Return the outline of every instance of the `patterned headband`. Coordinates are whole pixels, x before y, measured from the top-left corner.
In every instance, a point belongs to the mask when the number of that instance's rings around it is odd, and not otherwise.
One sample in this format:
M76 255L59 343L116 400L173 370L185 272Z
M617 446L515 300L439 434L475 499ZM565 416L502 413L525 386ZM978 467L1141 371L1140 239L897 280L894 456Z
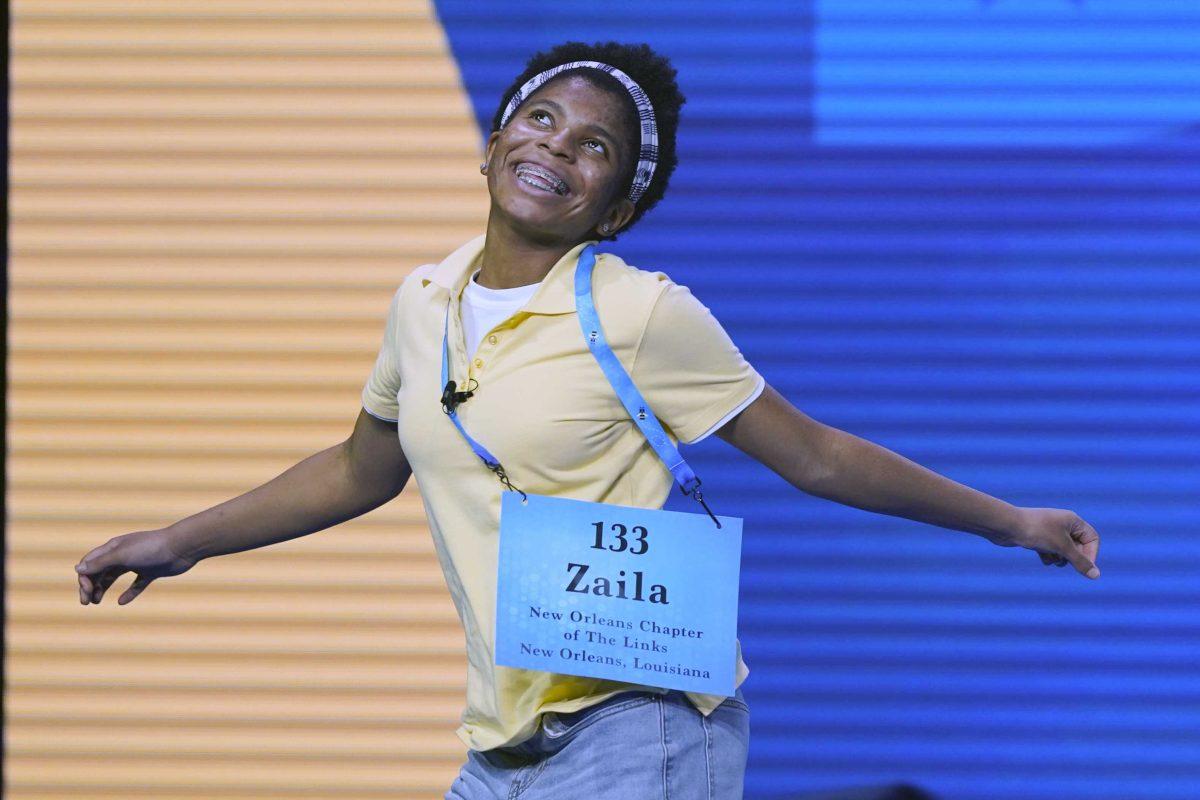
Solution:
M658 136L656 121L652 104L643 89L627 74L614 66L594 61L574 61L545 70L526 81L514 94L507 105L501 118L500 128L504 127L511 116L524 100L553 77L567 70L582 67L594 68L607 73L618 80L628 91L635 104L640 122L641 136L639 158L628 196L635 205L649 186L659 157Z

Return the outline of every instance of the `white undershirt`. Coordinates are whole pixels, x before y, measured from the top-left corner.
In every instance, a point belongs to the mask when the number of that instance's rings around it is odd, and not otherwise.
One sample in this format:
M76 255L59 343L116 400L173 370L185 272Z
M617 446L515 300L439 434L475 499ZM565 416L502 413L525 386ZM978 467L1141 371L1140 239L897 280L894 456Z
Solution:
M461 308L468 358L472 357L487 332L521 308L532 298L541 282L504 289L495 289L481 286L475 279L480 271L476 271L467 285L463 294Z
M466 346L468 351L468 359L472 357L488 331L520 309L530 300L541 282L505 289L495 289L484 287L474 280L480 272L476 271L464 290L461 307ZM760 380L759 384L749 397L714 424L692 443L697 443L712 434L757 398L763 390L765 382Z

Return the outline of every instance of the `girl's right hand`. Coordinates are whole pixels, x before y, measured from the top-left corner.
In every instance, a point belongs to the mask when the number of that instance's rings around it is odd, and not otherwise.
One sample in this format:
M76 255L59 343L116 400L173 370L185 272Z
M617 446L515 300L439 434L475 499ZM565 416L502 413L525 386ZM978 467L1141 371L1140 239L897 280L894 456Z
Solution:
M115 537L86 554L76 566L81 604L99 603L105 592L120 576L131 571L137 575L130 587L118 598L118 604L123 605L133 600L156 578L183 574L197 562L174 551L170 545L170 537L166 529L134 532Z

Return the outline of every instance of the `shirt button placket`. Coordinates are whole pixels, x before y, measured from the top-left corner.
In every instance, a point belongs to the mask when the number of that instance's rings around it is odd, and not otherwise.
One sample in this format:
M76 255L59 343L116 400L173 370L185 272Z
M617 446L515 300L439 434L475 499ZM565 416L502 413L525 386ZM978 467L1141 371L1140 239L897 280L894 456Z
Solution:
M495 334L489 334L486 339L487 346L481 347L480 352L486 355L491 354L493 347L499 342L499 337ZM476 370L481 369L484 365L484 359L477 357L471 362Z

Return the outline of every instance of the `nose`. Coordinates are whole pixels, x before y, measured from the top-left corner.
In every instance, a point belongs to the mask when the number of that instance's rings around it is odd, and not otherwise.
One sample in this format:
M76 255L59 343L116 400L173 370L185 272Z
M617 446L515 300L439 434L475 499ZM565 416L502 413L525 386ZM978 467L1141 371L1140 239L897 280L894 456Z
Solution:
M539 143L539 146L545 148L551 155L564 158L570 161L573 157L571 147L569 146L570 136L570 131L564 127L553 131L548 131Z

